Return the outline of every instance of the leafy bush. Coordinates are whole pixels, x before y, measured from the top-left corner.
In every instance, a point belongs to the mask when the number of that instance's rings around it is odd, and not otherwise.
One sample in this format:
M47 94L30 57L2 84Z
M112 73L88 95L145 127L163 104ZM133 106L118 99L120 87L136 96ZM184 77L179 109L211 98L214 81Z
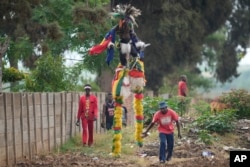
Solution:
M24 73L19 71L19 70L13 67L9 67L11 68L4 68L3 71L3 76L2 78L3 82L13 82L21 80L25 78L25 74Z
M211 131L209 132L214 132L218 133L223 134L227 132L231 132L234 128L233 122L235 121L236 117L236 112L233 110L228 110L228 109L215 114L217 115L213 115L209 112L207 112L202 115L193 122L193 126L198 127L201 129Z
M221 101L229 105L232 109L236 110L237 117L241 119L242 118L250 118L250 102L249 104L250 99L250 95L246 90L242 89L236 90L237 89L232 89L231 92L225 93L223 93L223 95L219 97Z
M144 124L148 125L150 123L155 112L159 110L159 102L162 101L167 101L164 98L160 97L150 97L148 96L143 99L144 116Z
M66 72L66 68L64 64L63 63L63 58L58 56L54 57L50 54L43 56L36 61L36 69L26 78L25 85L25 89L28 91L41 91L50 92L54 91L58 92L59 91L63 91L67 90L68 85L69 81L65 80Z
M198 137L199 139L198 140L208 145L211 145L215 139L209 132L210 131L204 130L200 130L198 133Z
M177 97L173 97L168 99L165 99L161 97L145 97L143 101L144 115L144 124L148 125L150 123L155 112L159 110L159 102L162 101L166 101L169 107L170 108L177 112L178 114L182 114L182 112L179 105L179 99ZM190 98L185 98L185 104L184 104L187 110L187 107L190 101Z
M191 102L191 97L183 97L176 96L172 97L167 100L168 104L170 107L172 109L177 112L180 116L182 116L189 110L190 100Z
M179 102L177 97L175 96L173 97L172 97L168 99L167 98L167 103L170 108L177 112L179 111L179 109L178 102Z
M203 100L199 100L194 104L192 106L201 116L204 112L205 113L210 111L210 104L207 102Z

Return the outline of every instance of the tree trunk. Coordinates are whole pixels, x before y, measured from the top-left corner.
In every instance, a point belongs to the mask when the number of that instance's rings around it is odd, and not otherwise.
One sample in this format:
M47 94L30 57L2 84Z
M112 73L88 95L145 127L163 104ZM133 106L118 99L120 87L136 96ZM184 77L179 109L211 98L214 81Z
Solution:
M102 91L109 92L113 91L112 90L112 81L114 74L113 75L112 71L105 69L107 70L103 70L101 74L102 75L98 77L97 82L100 87Z
M9 38L7 38L4 42L0 42L0 92L2 92L2 74L3 70L1 69L3 69L2 64L3 66L2 60L3 56L7 49L9 45Z

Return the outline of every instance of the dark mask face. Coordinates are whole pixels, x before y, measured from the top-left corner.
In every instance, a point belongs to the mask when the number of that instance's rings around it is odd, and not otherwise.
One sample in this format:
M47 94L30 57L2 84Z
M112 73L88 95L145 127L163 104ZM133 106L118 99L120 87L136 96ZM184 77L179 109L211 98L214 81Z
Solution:
M90 89L85 89L86 95L89 95L90 93Z
M162 114L166 114L167 112L167 107L163 108L160 109Z
M107 98L108 102L112 102L113 98L112 95L108 95Z

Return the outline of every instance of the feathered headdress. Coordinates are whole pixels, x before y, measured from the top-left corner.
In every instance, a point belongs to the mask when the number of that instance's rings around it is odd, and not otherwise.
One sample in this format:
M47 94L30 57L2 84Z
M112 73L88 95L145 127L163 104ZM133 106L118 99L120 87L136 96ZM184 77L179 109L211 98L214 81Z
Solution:
M132 7L129 3L128 5L118 5L112 10L115 11L110 14L113 16L117 16L123 18L129 18L132 22L132 23L138 27L138 25L135 20L135 17L139 17L137 16L141 15L141 10L138 9L133 6Z

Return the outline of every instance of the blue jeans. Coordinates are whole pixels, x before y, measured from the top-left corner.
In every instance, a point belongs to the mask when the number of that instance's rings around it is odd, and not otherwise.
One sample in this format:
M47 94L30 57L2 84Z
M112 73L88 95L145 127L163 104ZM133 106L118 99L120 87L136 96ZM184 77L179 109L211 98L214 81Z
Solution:
M106 128L107 130L111 130L112 126L113 126L113 122L106 122Z
M159 156L159 160L168 161L172 156L173 149L174 145L174 134L169 134L159 133L160 145ZM166 155L166 150L167 152L167 158Z

